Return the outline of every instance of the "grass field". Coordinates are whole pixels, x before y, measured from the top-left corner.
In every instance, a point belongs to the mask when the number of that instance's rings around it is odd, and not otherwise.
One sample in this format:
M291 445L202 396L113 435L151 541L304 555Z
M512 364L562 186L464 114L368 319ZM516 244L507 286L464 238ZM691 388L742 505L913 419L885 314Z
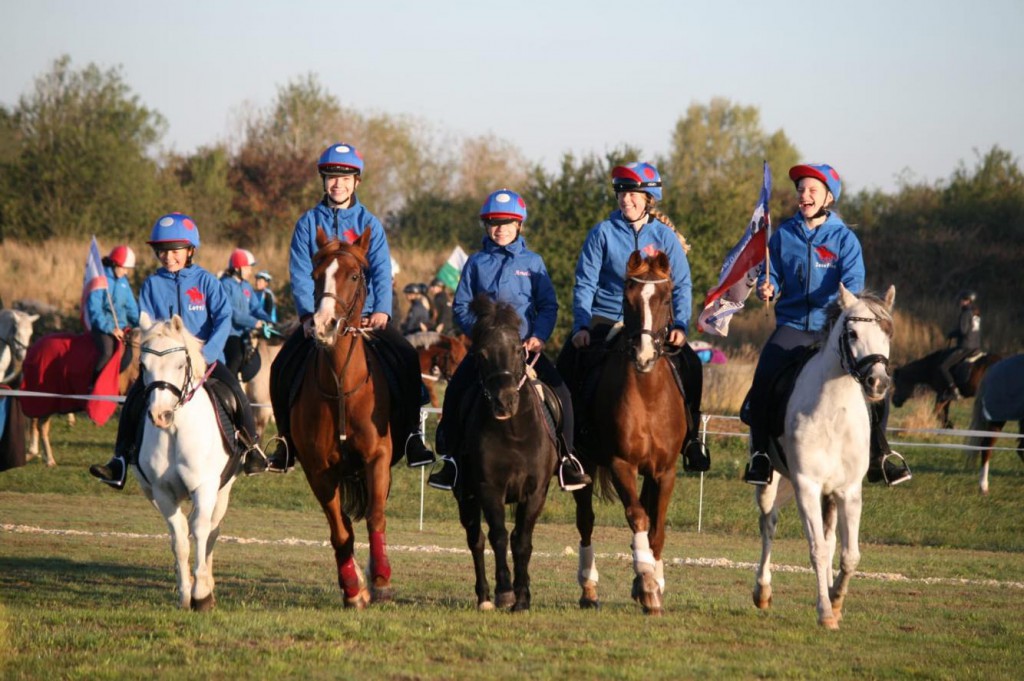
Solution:
M955 451L924 448L905 449L915 480L897 489L867 487L862 532L862 573L854 578L840 632L825 632L816 625L813 582L795 508L786 510L776 547L775 604L769 613L754 610L750 596L759 549L751 488L739 481L746 446L740 438L713 438L714 468L704 478L701 508L699 476L680 477L672 505L666 559L666 616L646 619L630 598L629 534L618 504L599 504L598 553L603 609L596 613L578 610L572 497L553 489L534 543L532 612L524 615L476 612L471 563L451 495L427 489L420 528L420 472L395 468L388 533L397 599L360 613L343 609L325 522L301 474L240 479L236 484L215 561L218 608L208 616L177 611L171 556L164 523L131 482L123 494L111 491L88 478L87 463L106 460L115 426L55 424L53 438L58 467L48 470L37 462L0 474L0 679L103 678L511 679L602 678L823 678L1017 679L1024 663L1024 535L1021 531L1024 467L1015 455L996 455L989 497L978 496L975 474Z

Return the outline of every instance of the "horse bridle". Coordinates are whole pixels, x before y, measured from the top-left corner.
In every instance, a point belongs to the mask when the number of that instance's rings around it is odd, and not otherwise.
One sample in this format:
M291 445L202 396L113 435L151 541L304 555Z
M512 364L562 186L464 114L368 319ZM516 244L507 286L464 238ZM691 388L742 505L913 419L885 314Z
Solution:
M365 275L361 267L359 273L360 286L355 290L344 314L334 321L334 329L336 333L339 328L343 328L343 334L358 327L349 326L348 323L352 317L361 292L365 295L366 282ZM315 307L319 308L321 302L325 299L330 299L335 301L336 307L340 304L344 307L344 302L335 294L324 291L315 302ZM342 251L335 256L347 255L354 258L355 256L346 251ZM361 309L357 312L361 315Z
M842 332L840 336L840 363L844 370L860 384L864 385L868 377L870 369L876 364L882 364L888 374L889 370L889 358L881 354L873 354L867 355L858 360L853 356L851 336L853 332L849 325L852 322L882 323L878 317L859 317L851 316L845 318Z
M197 385L193 386L193 375L191 357L185 346L177 346L158 351L144 346L140 348L140 352L160 356L164 356L176 352L186 352L185 378L181 387L162 380L153 381L145 385L143 399L147 401L151 394L157 390L168 390L178 399L172 410L176 411L189 402L199 388L210 374L214 366L212 363L203 378Z
M646 335L651 337L652 344L655 351L655 360L660 359L663 355L669 354L664 348L670 330L671 324L669 323L660 329L656 330L648 330L642 328L626 337L627 347L633 358L635 364L637 360L637 341ZM635 277L629 277L629 280L642 284L661 284L669 282L671 279L665 278L648 280Z
M20 350L23 358L27 351L28 347L17 338L17 325L13 324L9 336L0 337L0 343L4 343L11 349L12 359L17 360L17 351Z
M535 355L532 361L526 362L527 357L524 353L523 360L523 373L517 381L516 375L513 371L507 370L497 370L486 375L481 375L479 382L484 397L489 401L493 400L493 396L487 387L488 383L499 377L508 376L516 385L517 392L523 387L529 375L526 368L534 366L540 357L539 351Z

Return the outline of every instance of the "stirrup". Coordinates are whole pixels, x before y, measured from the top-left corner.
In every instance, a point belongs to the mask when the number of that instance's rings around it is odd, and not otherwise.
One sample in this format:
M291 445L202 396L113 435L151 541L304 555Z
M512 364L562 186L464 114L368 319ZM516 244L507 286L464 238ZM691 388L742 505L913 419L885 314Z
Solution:
M880 464L882 478L887 486L896 486L912 479L912 474L903 456L897 452L890 450L887 454L883 455ZM897 458L901 464L890 463L889 459L894 457ZM888 467L892 469L894 475L890 478Z
M747 464L743 479L746 483L758 486L768 486L772 481L774 472L771 463L770 458L766 452L755 451L751 453L750 460ZM767 468L767 475L755 477L755 461L760 458L764 458L764 464Z
M682 455L684 471L691 472L705 472L710 469L711 461L710 452L705 442L697 438L693 438L684 443ZM692 451L696 448L696 452Z
M257 443L252 443L243 453L243 471L247 477L260 474L266 471L269 467L269 462L267 457Z
M428 477L428 485L436 489L447 491L453 490L458 481L459 473L459 468L457 463L451 456L441 456L440 461L442 468L431 473ZM444 473L450 464L453 473L450 481L444 478Z
M292 470L295 465L295 460L290 451L286 438L277 435L268 440L268 448L270 443L276 441L278 445L268 461L267 471L272 473L285 474ZM283 461L280 460L280 456L283 456Z
M592 479L585 471L580 461L570 452L559 460L558 475L559 485L562 490L570 492L582 489L593 483ZM565 473L566 463L578 476L578 481L574 482L567 482L565 479Z
M426 445L422 431L417 431L409 434L405 442L404 451L407 467L412 468L416 468L432 464L436 461L434 454ZM420 458L413 459L410 455L412 451L409 446L415 441L422 447L418 453Z
M90 466L89 470L90 474L97 478L102 482L117 490L122 490L126 483L128 465L126 456L116 455L106 464L100 465L95 464ZM121 469L121 474L119 478L114 477L113 471L109 466L119 461Z

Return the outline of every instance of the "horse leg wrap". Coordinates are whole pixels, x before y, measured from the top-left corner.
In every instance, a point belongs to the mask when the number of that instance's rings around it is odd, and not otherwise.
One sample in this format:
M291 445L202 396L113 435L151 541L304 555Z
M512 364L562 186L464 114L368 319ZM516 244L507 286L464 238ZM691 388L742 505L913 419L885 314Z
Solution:
M370 535L370 548L371 558L373 565L373 574L371 575L374 580L381 578L389 582L391 575L391 570L386 550L386 541L384 532L372 532Z
M587 547L580 546L578 574L577 575L578 583L581 587L586 585L589 582L595 584L599 582L599 576L595 561L593 544Z
M655 564L654 576L661 590L664 591L665 589L664 564L663 560L659 559Z
M360 582L360 573L357 564L352 556L338 568L339 584L346 598L353 599L359 596L362 589Z
M648 532L638 532L634 534L633 547L634 570L637 575L652 574L655 570L655 559L649 545Z

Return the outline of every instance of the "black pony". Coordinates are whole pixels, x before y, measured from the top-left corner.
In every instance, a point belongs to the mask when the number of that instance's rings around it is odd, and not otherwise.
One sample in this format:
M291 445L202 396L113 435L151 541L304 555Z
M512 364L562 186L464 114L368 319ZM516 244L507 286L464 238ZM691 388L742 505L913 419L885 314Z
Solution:
M532 552L532 534L544 506L549 485L557 460L556 448L535 383L527 378L523 347L520 337L521 320L513 307L480 295L470 305L477 319L472 332L473 357L480 377L479 386L466 395L460 420L462 473L454 490L473 559L476 579L475 587L480 611L510 606L514 612L530 608L530 582L528 567ZM492 603L485 567L481 511L489 526L488 535L495 558L496 599ZM509 535L505 526L505 504L515 504L515 528L511 535L514 567L514 582L510 577L507 555Z
M917 385L926 385L937 394L933 413L940 419L944 428L954 428L949 415L950 400L940 400L946 386L939 369L941 362L954 350L950 349L941 349L894 370L893 379L892 405L900 407L913 395ZM980 352L971 355L953 367L952 373L960 394L966 398L974 397L988 368L1002 359L1002 355Z

